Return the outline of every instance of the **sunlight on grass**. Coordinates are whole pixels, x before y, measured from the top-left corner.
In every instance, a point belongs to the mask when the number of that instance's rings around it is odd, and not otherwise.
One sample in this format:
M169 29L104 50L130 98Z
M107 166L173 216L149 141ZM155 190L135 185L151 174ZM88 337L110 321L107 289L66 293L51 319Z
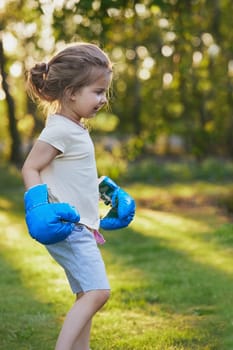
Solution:
M9 210L12 206L12 205L11 201L7 200L8 199L2 198L0 196L0 209Z
M141 209L137 220L138 224L136 222L136 227L149 229L145 234L152 232L153 235L158 233L164 228L168 228L170 230L165 230L164 234L168 233L185 232L189 230L207 230L209 227L202 222L198 222L197 220L187 219L177 214L165 212L154 211L147 209ZM156 229L156 233L155 232Z
M188 254L190 259L199 263L208 264L229 274L233 274L233 266L231 262L233 249L228 247L227 249L221 249L208 241L208 235L203 239L201 234L210 232L214 228L200 221L188 218L185 218L179 215L170 213L158 212L143 209L139 214L137 219L134 224L137 229L142 230L142 234L149 236L154 236L159 237L166 241L166 245L177 250L177 249Z
M21 271L21 279L25 287L32 289L37 300L46 301L51 300L50 292L62 292L63 294L67 287L67 283L65 277L61 271L61 269L49 256L45 248L32 239L29 235L23 217L19 220L10 212L2 212L0 215L0 221L4 226L1 236L1 253L10 264ZM47 279L53 281L53 283L49 284L49 282L44 285L40 282ZM36 286L36 291L34 290Z
M205 328L199 330L198 334L195 333L194 328L194 322L193 317L187 315L175 314L172 316L167 313L161 314L156 314L152 317L142 312L136 312L132 311L122 312L116 310L112 313L104 311L97 315L94 321L94 331L93 336L95 339L95 349L98 350L104 349L108 350L123 349L141 349L148 350L165 349L169 350L174 349L184 350L191 349L204 349L197 346L208 334ZM107 332L112 340L108 347L105 346L105 340ZM209 340L209 347L205 347L205 349L213 349L212 347L215 343L215 339ZM103 331L102 333L97 331L100 324ZM188 343L193 344L194 345L188 348ZM111 324L111 328L109 330L109 324ZM183 342L185 338L187 342Z
M0 222L2 225L6 225L6 224L10 223L9 217L4 213L1 213L0 211Z
M155 196L159 198L159 196L164 196L167 198L172 195L182 195L182 197L189 197L198 194L212 195L227 194L233 187L232 183L227 186L223 184L216 184L205 182L195 182L195 184L174 183L163 185L159 185L153 184L153 185L141 183L137 183L130 187L130 189L136 199L139 198L144 198L148 197Z
M112 298L94 319L92 346L94 350L207 350L229 350L233 347L232 330L232 290L233 286L232 241L230 233L231 226L220 213L209 207L186 208L174 211L154 210L138 205L135 221L127 229L104 233L107 243L101 249L103 254L112 288ZM51 258L44 247L30 238L24 222L22 205L18 204L22 199L22 190L14 201L3 196L0 200L1 241L0 242L2 283L1 290L2 295L0 336L7 334L4 338L3 350L15 349L20 350L30 349L37 350L38 343L43 344L43 349L48 350L53 348L54 341L65 314L72 304L74 299L69 289L64 272ZM165 196L168 189L136 184L129 187L130 193L135 194L137 198L161 194ZM199 191L202 185L192 186L171 185L169 191L177 195L190 196ZM222 191L222 185L216 189L207 185L203 192L214 195ZM225 331L226 337L225 343L229 345L224 347L218 339ZM35 345L29 346L35 337ZM22 306L17 311L17 303ZM12 332L7 331L12 327Z

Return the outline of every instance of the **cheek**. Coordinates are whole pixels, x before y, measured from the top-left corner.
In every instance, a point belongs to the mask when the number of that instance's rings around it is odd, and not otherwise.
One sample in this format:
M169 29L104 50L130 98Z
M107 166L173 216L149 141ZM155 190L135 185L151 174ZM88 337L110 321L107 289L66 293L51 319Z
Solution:
M94 99L92 100L96 103L100 103L101 99L101 96L99 95L95 95Z
M88 98L87 98L90 102L93 101L93 103L99 101L99 96L96 94L92 94L88 95Z

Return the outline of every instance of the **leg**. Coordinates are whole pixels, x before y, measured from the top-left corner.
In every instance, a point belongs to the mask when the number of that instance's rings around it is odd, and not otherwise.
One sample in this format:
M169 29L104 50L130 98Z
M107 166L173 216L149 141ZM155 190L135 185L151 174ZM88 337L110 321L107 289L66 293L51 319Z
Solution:
M81 349L85 349L89 350L90 336L90 332L91 328L92 320L89 320L85 326L84 327L80 335L73 345L72 350ZM76 301L81 298L84 294L85 293L80 293L76 295Z
M92 320L89 320L85 326L84 327L80 335L73 345L72 350L76 350L80 349L85 350L89 350L90 348L90 335Z
M77 300L67 315L60 333L56 345L55 350L89 350L87 349L72 348L76 341L83 341L87 342L87 337L89 332L87 327L90 327L90 322L93 316L106 302L109 297L110 291L108 290L94 290L96 291L91 291L84 294ZM83 330L86 335L86 337L82 334Z

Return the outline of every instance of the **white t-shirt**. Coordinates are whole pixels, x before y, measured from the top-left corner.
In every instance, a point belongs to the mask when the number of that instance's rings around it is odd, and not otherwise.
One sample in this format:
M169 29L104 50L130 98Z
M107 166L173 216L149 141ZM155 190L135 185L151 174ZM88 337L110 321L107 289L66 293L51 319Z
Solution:
M62 152L45 168L41 172L41 180L48 185L51 201L65 202L75 206L79 213L81 218L79 222L93 229L98 229L99 225L99 200L98 179L95 158L94 146L88 131L69 119L60 115L55 114L48 117L47 122L38 139L51 145Z

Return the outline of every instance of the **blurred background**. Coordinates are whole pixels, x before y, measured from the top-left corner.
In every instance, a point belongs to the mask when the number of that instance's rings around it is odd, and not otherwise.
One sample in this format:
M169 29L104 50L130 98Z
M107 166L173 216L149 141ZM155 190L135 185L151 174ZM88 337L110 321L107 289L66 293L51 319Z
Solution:
M153 172L153 164L155 160L172 159L199 164L208 161L215 167L210 169L213 176L223 171L221 164L229 168L229 161L233 155L233 45L232 18L233 4L231 0L156 0L133 1L125 0L38 0L1 0L0 5L0 113L1 117L0 140L0 155L2 160L20 166L36 137L43 127L45 116L29 99L25 90L25 71L38 62L46 62L54 53L63 48L65 44L80 41L89 41L97 44L107 52L114 63L114 78L109 109L101 113L92 122L91 131L96 143L99 169L115 178L129 174L129 165L142 163ZM145 178L145 172L138 172L138 177ZM136 176L133 166L131 176Z
M111 0L0 0L0 235L0 350L38 350L38 344L45 350L52 349L64 316L73 301L64 276L42 247L29 237L24 220L23 196L24 188L19 170L34 141L43 128L46 116L26 95L25 72L37 62L48 62L52 55L68 44L80 41L96 43L107 52L114 64L114 76L108 108L100 112L90 123L90 132L95 144L99 174L110 176L136 199L138 213L129 228L115 232L106 232L107 244L102 248L113 292L110 301L94 322L92 349L106 350L233 350L233 344L233 277L233 39L232 22L233 0L145 0L141 1Z

